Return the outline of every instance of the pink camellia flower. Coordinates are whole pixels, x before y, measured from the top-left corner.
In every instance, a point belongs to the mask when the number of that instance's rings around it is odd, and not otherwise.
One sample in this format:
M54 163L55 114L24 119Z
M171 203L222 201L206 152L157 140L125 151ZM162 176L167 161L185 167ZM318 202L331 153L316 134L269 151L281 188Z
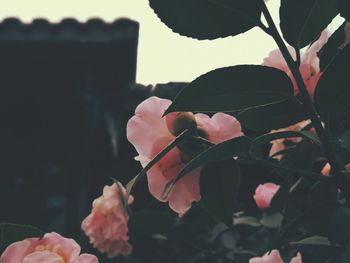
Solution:
M278 250L273 250L269 253L267 253L262 257L256 257L249 260L249 263L284 263L284 261L282 259ZM302 258L300 253L298 253L297 256L292 258L290 262L291 263L302 263Z
M35 238L30 238L16 242L7 247L0 259L0 263L98 263L98 259L94 256L90 254L84 254L80 255L80 246L72 239L65 238L55 232L44 234L43 239Z
M86 217L82 223L82 229L89 238L92 245L100 251L107 254L111 258L119 254L128 255L132 252L132 248L128 241L128 215L124 208L124 200L121 198L126 198L127 194L125 188L119 183L114 183L113 185L104 187L102 196L94 200L91 214L87 217ZM128 204L133 203L133 197L129 195Z
M172 113L163 118L162 117L165 111L171 104L170 100L151 97L141 103L135 110L135 114L129 121L127 125L127 136L129 141L134 145L139 155L136 160L140 161L143 167L152 159L175 138L174 134L178 134L182 130L191 128L195 124L199 135L216 144L243 135L240 123L233 117L223 113L218 113L210 117L204 114L180 113ZM147 175L149 188L150 192L154 197L163 202L168 202L171 209L181 215L187 211L191 206L192 202L200 200L199 178L202 168L198 168L186 175L175 184L166 199L161 198L163 191L167 183L176 177L179 172L185 165L188 160L193 157L192 147L175 147L168 153L154 166L149 170Z
M288 143L298 143L303 139L299 137L292 137L290 138L284 138L271 141L272 145L271 150L270 148L269 156L275 158L273 159L281 160L283 156L283 154L276 154L278 153L289 148ZM272 130L271 133L279 132L292 131L300 131L302 130L312 122L309 120L305 120L290 126L289 127L276 130Z
M255 191L255 195L253 197L255 200L257 206L261 209L266 209L270 207L272 199L277 192L279 190L280 186L273 183L266 183L262 185L260 185L258 186Z
M330 36L330 32L328 30L324 30L318 40L313 43L305 52L301 54L301 61L299 70L305 83L307 90L312 97L318 81L321 75L320 68L320 62L317 54L321 49L327 42ZM270 52L269 56L263 60L263 65L277 68L283 71L291 78L294 88L294 93L297 94L298 92L298 88L295 80L279 49ZM288 50L293 58L296 59L296 55L295 51L292 47L288 47Z

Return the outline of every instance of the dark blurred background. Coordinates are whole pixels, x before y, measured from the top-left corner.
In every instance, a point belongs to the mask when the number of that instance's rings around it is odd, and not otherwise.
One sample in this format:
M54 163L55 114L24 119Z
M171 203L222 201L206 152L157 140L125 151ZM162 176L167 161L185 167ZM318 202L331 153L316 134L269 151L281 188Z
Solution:
M89 213L93 199L100 195L104 185L112 183L111 176L125 184L140 171L140 164L133 159L136 153L132 145L126 140L126 123L133 114L135 108L141 101L152 95L171 99L186 83L173 83L145 86L135 83L139 23L126 19L118 20L110 24L95 19L83 24L73 19L67 19L57 24L51 24L44 20L35 20L30 24L24 24L16 19L6 19L0 25L0 153L1 157L0 172L0 222L8 222L34 225L46 231L56 231L63 235L74 238L82 245L84 252L93 251L80 228L81 222ZM162 206L149 197L146 184L141 184L136 189L137 200L134 209ZM252 192L241 191L250 200ZM250 177L242 181L255 184ZM109 262L105 258L100 262ZM261 177L258 181L267 180ZM248 170L248 174L256 173Z
M126 184L140 169L140 165L134 159L136 152L126 139L126 122L133 114L135 107L143 100L153 94L171 98L183 84L170 84L164 86L173 86L170 90L162 85L154 87L135 84L138 33L139 23L126 19L118 20L111 24L95 19L82 24L73 19L67 19L58 24L51 24L43 19L35 20L30 24L24 24L16 19L6 19L0 25L0 84L1 88L0 105L0 153L1 157L0 174L0 222L8 222L34 225L46 231L55 231L67 236L75 238L83 247L85 251L90 249L80 227L81 222L89 213L93 199L100 195L104 185L112 183L111 176ZM144 198L139 199L138 206L148 206L150 199L146 191L138 190Z

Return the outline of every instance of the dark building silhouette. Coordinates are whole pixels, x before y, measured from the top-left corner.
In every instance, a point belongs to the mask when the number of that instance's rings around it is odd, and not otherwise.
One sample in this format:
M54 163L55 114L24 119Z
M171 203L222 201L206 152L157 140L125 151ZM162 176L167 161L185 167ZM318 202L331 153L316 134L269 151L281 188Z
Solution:
M132 147L125 141L125 122L127 118L125 111L128 107L133 108L125 100L130 84L135 82L138 35L138 23L125 19L118 20L111 24L95 19L83 24L73 19L66 19L56 25L40 19L35 20L30 24L24 24L16 19L7 19L0 24L0 85L1 89L0 102L0 205L1 209L0 222L10 222L31 224L46 230L55 230L70 236L80 237L80 222L90 209L92 199L102 191L103 185L111 182L110 175L123 181L128 180L134 171L128 172L128 167L133 159L121 157L121 153L124 149L131 157ZM121 173L119 169L124 169L125 174Z

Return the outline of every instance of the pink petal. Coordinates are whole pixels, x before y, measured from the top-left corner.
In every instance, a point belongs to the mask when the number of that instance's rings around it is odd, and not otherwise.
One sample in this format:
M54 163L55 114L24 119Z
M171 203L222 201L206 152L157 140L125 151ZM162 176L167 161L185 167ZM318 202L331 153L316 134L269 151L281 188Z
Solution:
M46 250L44 251L38 251L30 254L26 256L22 262L25 263L66 263L64 259L59 255L55 253ZM15 261L10 261L13 262Z
M255 193L255 194L253 197L255 200L258 207L258 208L263 209L269 208L272 200L272 199L277 192L279 190L280 186L273 183L266 183L261 185L260 185L256 188Z
M50 233L48 233L44 235L44 237L40 240L39 244L42 245L50 245L51 247L55 247L55 246L59 247L59 252L65 256L65 258L69 258L69 259L73 260L77 259L80 253L80 246L72 239L63 237L60 235L54 232Z
M232 116L222 113L218 113L214 114L211 118L204 114L199 113L195 115L197 122L199 126L204 128L209 135L209 140L216 144L233 138L238 137L243 135L240 124L237 119Z
M162 99L155 97L151 97L139 104L135 111L135 115L128 121L127 128L127 137L129 141L133 144L139 154L146 157L150 158L152 150L154 144L156 139L163 137L168 137L171 141L174 137L168 130L165 119L161 117L165 111L169 106L172 102L170 100Z
M98 263L98 260L96 256L89 254L81 254L79 257L78 263Z
M306 51L302 56L301 61L302 64L310 64L315 68L318 73L319 71L319 61L318 56L317 54L328 41L329 37L331 36L331 32L327 29L321 33L321 34L318 40L313 43Z
M289 263L302 263L302 258L300 253L298 253L296 257L292 258L291 262Z
M200 188L200 176L202 169L201 167L194 170L185 176L176 183L169 194L168 198L169 206L181 216L182 215L189 210L193 202L197 202L201 199Z
M279 254L278 250L274 250L270 252L272 253L267 253L262 257L256 257L249 260L249 263L284 263L280 256L280 252Z
M266 66L273 67L281 70L287 73L291 71L290 70L288 66L279 49L277 49L270 52L268 57L263 60L263 65ZM294 59L296 58L296 54L294 48L288 46L288 50Z
M166 200L162 199L162 194L168 182L176 177L185 164L182 163L180 159L180 152L176 149L169 153L172 155L166 160L169 162L164 163L160 162L151 169L149 171L147 175L148 180L148 184L150 192L154 197L163 202L168 201L171 208L172 209L179 214L183 214L191 207L191 203L195 201L199 201L201 197L200 195L199 180L201 169L201 167L191 172L184 177L174 185ZM172 162L171 158L173 158ZM163 168L164 166L165 170Z
M165 177L159 167L155 166L151 169L150 169L148 173L147 172L148 185L150 193L157 199L162 202L166 202L167 200L162 199L162 194L164 190L166 185L170 180L170 179Z
M331 167L329 163L327 163L323 168L321 172L322 175L325 176L329 176L331 171Z
M176 177L178 173L183 166L181 159L181 154L179 150L175 147L169 152L155 165L149 170L147 174L149 189L151 194L156 198L161 201L165 202L161 197L165 187L168 182ZM151 158L154 158L158 152L166 146L170 141L166 138L160 138L155 143L151 152ZM144 157L139 158L143 167L147 165L150 160Z
M22 241L19 241L12 244L6 248L1 257L0 260L1 263L22 262L25 256L30 253L33 252L39 241L39 238L30 238Z

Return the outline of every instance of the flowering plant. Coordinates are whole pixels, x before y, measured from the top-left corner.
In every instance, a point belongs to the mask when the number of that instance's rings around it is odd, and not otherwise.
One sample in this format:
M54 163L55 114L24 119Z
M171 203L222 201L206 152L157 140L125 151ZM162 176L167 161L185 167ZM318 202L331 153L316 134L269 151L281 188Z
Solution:
M241 34L255 27L259 28L275 41L278 48L270 53L260 65L239 65L216 69L198 77L179 92L173 101L153 96L141 102L126 127L128 140L136 149L135 164L140 163L143 168L125 187L118 182L104 188L102 196L94 201L91 214L83 221L82 228L95 248L122 262L161 262L312 263L350 263L350 175L348 171L350 160L350 60L349 29L350 9L348 0L280 0L280 29L276 25L264 0L149 0L150 5L161 21L178 34L200 40L209 40ZM36 257L45 262L96 262L94 255L80 254L76 243L55 234L46 234L41 240L34 238L43 235L34 229L8 243L5 233L26 233L20 226L0 225L6 249L0 259L1 263L33 262ZM143 184L147 180L149 193L164 206L132 212L134 203L139 201L133 191L138 183ZM334 32L327 31L327 27L339 13L346 21Z

